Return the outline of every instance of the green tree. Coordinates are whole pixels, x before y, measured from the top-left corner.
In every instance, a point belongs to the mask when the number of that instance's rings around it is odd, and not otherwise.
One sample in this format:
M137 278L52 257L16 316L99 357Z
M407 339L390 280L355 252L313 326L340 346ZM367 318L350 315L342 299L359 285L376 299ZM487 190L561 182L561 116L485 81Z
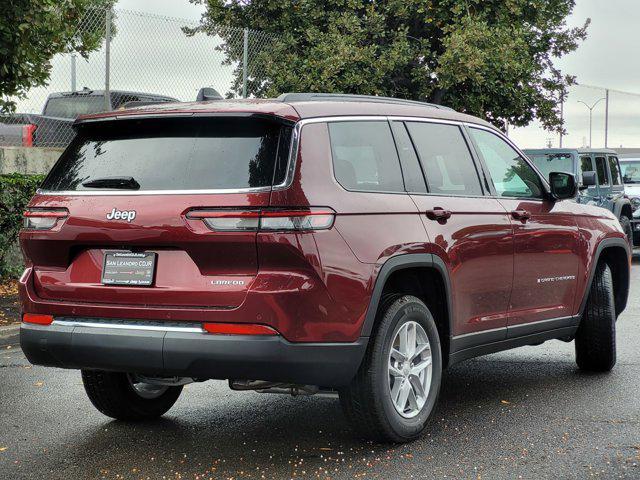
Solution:
M104 10L112 7L115 0L2 0L0 19L0 112L10 112L16 109L15 99L24 98L30 88L45 85L49 77L51 68L50 60L58 53L77 52L85 58L91 51L100 47L104 36Z
M553 64L553 60L573 51L585 37L589 20L580 28L569 28L565 20L574 8L574 0L190 0L207 6L200 27L187 33L200 31L221 36L224 41L222 47L230 63L241 62L243 49L241 35L228 27L250 28L273 35L252 35L250 42L250 74L248 92L256 96L270 96L289 91L315 91L386 95L434 102L486 118L501 128L507 120L511 125L524 126L537 117L547 129L561 130L562 126L558 110L558 100L567 86L575 83L574 77L562 74ZM239 66L235 72L234 94L242 91L242 72Z

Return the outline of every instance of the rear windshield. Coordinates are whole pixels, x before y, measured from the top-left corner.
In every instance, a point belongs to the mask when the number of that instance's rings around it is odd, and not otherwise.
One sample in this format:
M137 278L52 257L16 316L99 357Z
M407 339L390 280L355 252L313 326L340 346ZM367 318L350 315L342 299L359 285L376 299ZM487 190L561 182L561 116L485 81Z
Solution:
M622 171L623 179L624 184L640 184L640 160L634 160L632 161L624 161L620 163Z
M111 189L85 186L87 182L113 177L131 177L140 186L138 190L206 190L268 187L284 181L287 165L291 128L266 119L231 118L167 119L123 120L90 124L81 127L78 135L65 151L44 182L42 188L51 191L98 191Z
M49 99L46 105L44 115L61 118L67 118L74 119L80 115L102 112L106 110L104 96L98 95L71 95L62 97L54 97Z

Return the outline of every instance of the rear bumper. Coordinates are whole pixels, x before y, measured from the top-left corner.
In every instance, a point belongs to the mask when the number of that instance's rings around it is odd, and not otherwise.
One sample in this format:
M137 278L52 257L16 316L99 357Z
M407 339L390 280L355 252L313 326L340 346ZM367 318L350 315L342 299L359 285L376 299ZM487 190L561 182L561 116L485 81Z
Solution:
M368 338L363 337L352 343L292 343L279 336L211 335L202 332L149 330L68 325L54 323L47 326L22 324L20 332L21 347L30 362L39 365L76 369L97 369L136 373L158 376L182 376L200 379L246 379L337 387L347 385L357 372L365 352Z

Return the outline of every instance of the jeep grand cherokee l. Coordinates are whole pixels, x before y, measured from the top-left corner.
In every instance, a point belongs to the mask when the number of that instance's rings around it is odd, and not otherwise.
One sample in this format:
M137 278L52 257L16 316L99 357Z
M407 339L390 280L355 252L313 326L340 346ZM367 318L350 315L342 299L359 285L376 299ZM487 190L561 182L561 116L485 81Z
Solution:
M162 415L173 405L187 382L227 378L232 389L298 393L336 392L354 428L368 438L401 442L417 437L433 416L444 368L464 359L552 339L575 341L577 364L582 370L609 371L615 363L615 324L627 301L630 251L620 224L610 211L574 202L576 183L573 174L550 172L549 182L507 138L485 121L438 106L385 98L312 94L287 94L272 100L221 101L165 105L84 117L76 123L77 134L28 206L20 241L28 267L20 280L23 315L21 346L33 364L80 369L87 394L98 410L111 417L133 421Z

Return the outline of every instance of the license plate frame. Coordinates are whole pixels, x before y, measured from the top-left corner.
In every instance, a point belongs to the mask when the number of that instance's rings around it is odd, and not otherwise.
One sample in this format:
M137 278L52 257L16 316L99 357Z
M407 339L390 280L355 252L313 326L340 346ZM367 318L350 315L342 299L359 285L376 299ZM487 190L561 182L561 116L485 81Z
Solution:
M135 252L127 250L110 250L104 252L104 256L101 277L102 285L112 286L150 287L154 284L157 261L157 252Z

